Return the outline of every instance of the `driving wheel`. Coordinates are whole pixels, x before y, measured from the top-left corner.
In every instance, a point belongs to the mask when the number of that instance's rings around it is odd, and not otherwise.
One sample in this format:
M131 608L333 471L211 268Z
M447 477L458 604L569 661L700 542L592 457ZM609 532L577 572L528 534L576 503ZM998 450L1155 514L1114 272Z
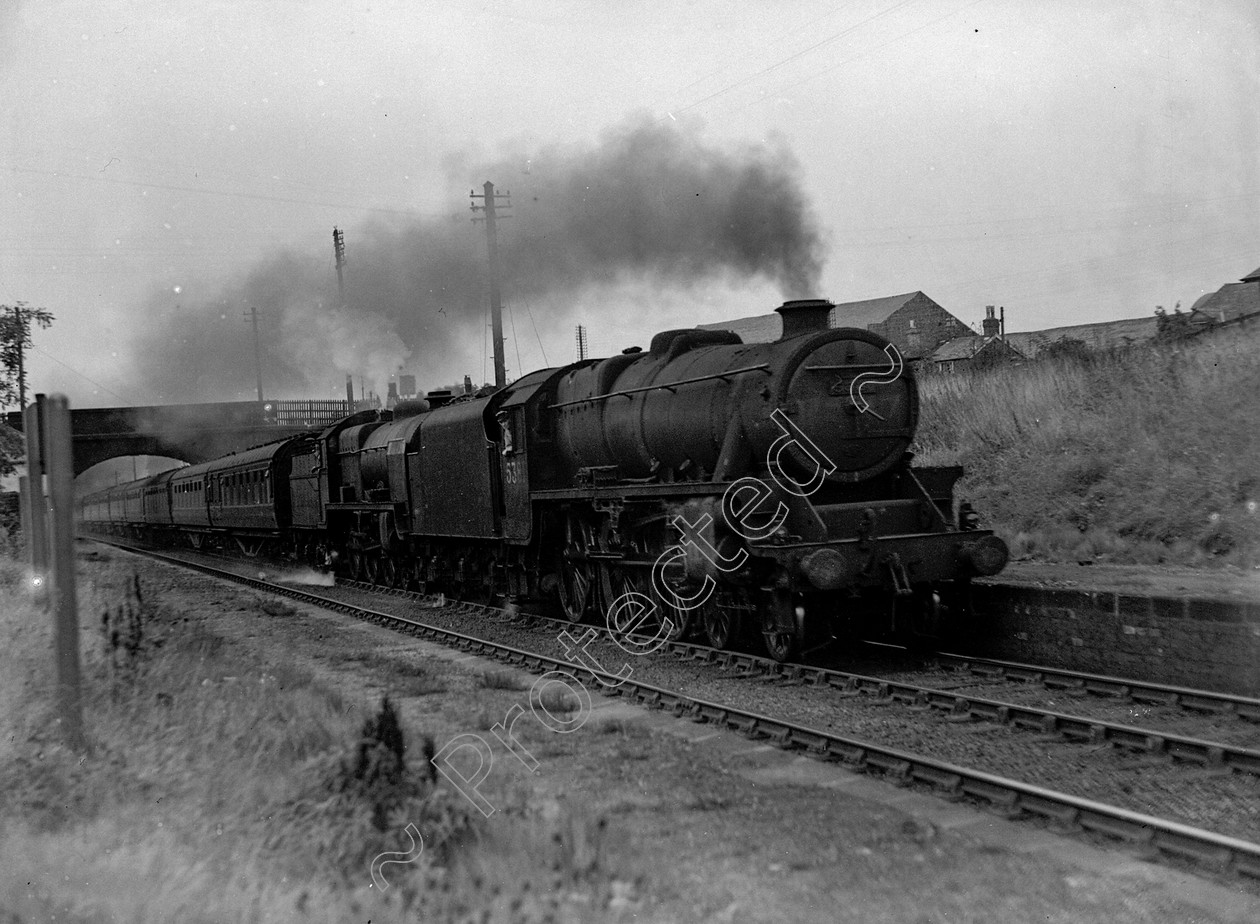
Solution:
M595 595L596 579L595 565L587 558L588 546L582 526L571 518L566 523L567 541L560 557L558 592L562 609L566 618L575 623L583 619L591 605Z

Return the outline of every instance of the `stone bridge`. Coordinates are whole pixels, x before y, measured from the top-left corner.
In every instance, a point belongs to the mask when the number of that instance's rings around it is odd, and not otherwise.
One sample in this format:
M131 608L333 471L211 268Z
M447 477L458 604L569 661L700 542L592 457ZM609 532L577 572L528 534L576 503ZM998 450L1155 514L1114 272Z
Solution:
M322 400L314 401L251 401L70 410L75 476L96 464L114 457L137 455L168 456L191 464L208 461L226 454L326 426L352 412L345 400ZM22 413L13 411L6 416L8 426L20 432L23 428Z

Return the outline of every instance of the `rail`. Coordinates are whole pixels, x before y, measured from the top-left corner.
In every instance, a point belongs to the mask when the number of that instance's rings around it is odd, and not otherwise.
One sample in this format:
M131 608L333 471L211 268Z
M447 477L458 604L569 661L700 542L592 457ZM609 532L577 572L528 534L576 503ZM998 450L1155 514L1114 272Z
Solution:
M605 695L626 697L648 707L671 711L677 716L718 725L825 761L840 762L857 771L875 771L898 780L926 784L947 798L971 797L1009 815L1029 814L1202 864L1215 870L1225 869L1260 879L1260 844L1224 835L885 746L700 699L640 681L592 669L586 665L528 651L393 614L380 612L314 593L107 540L101 540L141 554L244 585L324 607L478 655L489 656L532 671L569 670L594 677ZM453 606L472 612L498 611L478 604L458 603Z
M566 407L577 404L607 400L614 397L625 396L657 390L673 390L680 386L719 379L726 380L736 375L756 371L769 372L769 364L760 364L667 383L661 383L576 399L551 405L551 409Z

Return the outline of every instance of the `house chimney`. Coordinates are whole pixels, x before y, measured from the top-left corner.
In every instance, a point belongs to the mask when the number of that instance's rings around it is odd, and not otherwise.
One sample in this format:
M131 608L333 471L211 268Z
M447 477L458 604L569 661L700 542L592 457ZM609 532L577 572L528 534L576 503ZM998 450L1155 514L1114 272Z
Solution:
M995 306L991 305L986 305L986 315L983 321L983 336L987 338L998 336L1000 331L1000 321L995 315Z
M780 340L811 333L827 330L829 326L829 315L835 306L825 299L800 299L787 301L775 311L781 315L783 328Z

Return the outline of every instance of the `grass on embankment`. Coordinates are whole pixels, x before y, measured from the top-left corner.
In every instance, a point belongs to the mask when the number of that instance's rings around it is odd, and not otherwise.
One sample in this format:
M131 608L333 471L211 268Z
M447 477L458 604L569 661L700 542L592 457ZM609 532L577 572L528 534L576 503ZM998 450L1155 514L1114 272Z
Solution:
M1077 359L1061 358L957 375L930 375L920 378L922 409L916 448L920 465L962 464L967 470L959 491L1011 545L1013 556L1045 559L1200 565L1227 564L1249 567L1260 562L1260 327L1224 331L1178 344Z
M501 920L543 920L553 904L548 894L567 867L543 831L505 819L491 831L465 800L431 772L432 739L403 728L409 747L404 753L396 720L372 703L349 703L337 690L301 669L265 663L250 649L215 633L214 620L172 611L151 598L136 600L136 579L116 563L92 566L81 580L84 721L92 750L82 758L64 747L54 720L50 617L26 601L23 569L6 557L0 566L0 741L0 920L91 922L343 922L360 920L461 920L476 908ZM417 862L386 866L387 892L371 887L370 860L384 851L406 851L409 822L422 832L426 848Z

